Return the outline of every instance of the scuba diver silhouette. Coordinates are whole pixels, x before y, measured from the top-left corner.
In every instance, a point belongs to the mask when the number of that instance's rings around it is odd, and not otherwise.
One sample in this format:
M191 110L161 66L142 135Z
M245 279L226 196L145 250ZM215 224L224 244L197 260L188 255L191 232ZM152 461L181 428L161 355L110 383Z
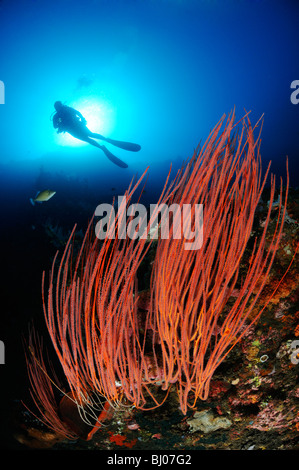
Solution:
M66 132L70 134L74 137L101 149L108 158L111 161L118 166L126 169L128 165L114 155L103 145L101 145L90 137L103 140L113 145L126 150L138 152L141 148L141 146L134 143L119 141L107 138L99 134L91 131L86 127L87 121L80 112L73 108L65 105L60 101L56 101L54 105L56 112L53 117L53 125L56 130L57 128L57 133Z

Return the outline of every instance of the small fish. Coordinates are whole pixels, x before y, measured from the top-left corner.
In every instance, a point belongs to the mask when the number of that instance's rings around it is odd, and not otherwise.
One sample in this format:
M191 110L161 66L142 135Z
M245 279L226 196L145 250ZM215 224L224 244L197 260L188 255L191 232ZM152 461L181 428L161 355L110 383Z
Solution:
M47 201L51 198L56 194L56 191L47 190L43 190L43 191L40 192L40 191L36 194L35 198L30 198L30 201L32 205L35 205L35 202L37 202L41 203Z

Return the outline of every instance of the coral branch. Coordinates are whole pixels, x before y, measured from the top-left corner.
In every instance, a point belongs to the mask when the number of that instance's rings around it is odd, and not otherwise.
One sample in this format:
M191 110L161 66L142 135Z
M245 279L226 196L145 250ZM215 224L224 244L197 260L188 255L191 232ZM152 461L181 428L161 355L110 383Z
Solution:
M202 150L194 155L181 177L182 183L172 198L171 203L184 204L203 204L204 210L203 243L200 250L184 250L184 239L159 239L151 282L152 296L152 313L162 352L165 389L174 381L178 382L181 409L186 414L190 392L194 391L194 405L198 398L205 400L208 396L210 380L215 370L244 333L244 325L253 310L267 279L281 237L286 205L282 214L280 206L275 232L267 247L266 237L275 190L275 178L271 177L271 195L267 219L260 240L255 241L246 275L241 284L239 296L228 310L227 303L239 277L241 261L251 234L255 211L265 183L269 168L261 181L261 161L259 151L260 140L254 140L254 131L247 116L243 120L243 125L238 140L230 138L234 126L234 114L227 121L221 134L222 119L214 129ZM259 318L261 311L257 311L251 323Z

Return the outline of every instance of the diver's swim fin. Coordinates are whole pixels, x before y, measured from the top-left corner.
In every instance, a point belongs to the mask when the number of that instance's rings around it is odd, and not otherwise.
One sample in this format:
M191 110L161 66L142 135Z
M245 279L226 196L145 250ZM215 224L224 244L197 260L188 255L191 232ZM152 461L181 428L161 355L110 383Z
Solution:
M122 168L128 168L128 165L110 152L106 147L101 145L101 148L109 160L118 166Z
M141 149L141 146L138 144L133 143L129 142L120 141L108 138L105 137L99 134L96 134L98 138L103 140L113 145L123 149L125 150L137 152L138 151Z
M129 142L119 141L107 138L106 137L106 142L123 149L126 150L135 152L140 151L141 147L139 144L137 144Z

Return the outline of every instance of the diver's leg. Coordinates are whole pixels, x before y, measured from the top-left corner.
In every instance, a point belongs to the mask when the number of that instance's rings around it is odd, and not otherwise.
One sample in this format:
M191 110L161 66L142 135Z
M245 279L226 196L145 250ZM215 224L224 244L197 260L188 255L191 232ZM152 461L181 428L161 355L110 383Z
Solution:
M88 136L87 136L85 132L82 132L82 128L79 133L74 129L72 129L72 132L68 131L72 136L80 140L88 143L100 149L104 152L108 159L118 166L122 168L127 168L128 166L127 164L114 155L103 145L99 144Z
M97 142L92 139L88 137L83 136L79 138L81 139L80 140L84 141L102 150L109 160L118 166L122 168L127 168L128 166L127 164L114 155L103 145L98 144Z
M80 140L84 141L96 147L101 149L102 151L103 147L103 146L99 144L95 141L92 139L88 137L83 137L85 138L80 138Z
M88 135L89 135L86 131L85 133L85 129L75 129L75 128L68 131L71 135L79 140L89 143L101 149L103 147L95 141L91 139Z
M87 135L87 136L100 139L102 140L106 140L106 139L103 135L96 133L95 133L91 131L86 127Z
M132 143L130 142L120 141L113 139L107 138L103 136L100 134L91 132L87 127L85 127L86 135L94 138L104 140L104 141L122 149L136 152L140 150L141 146L138 144Z

